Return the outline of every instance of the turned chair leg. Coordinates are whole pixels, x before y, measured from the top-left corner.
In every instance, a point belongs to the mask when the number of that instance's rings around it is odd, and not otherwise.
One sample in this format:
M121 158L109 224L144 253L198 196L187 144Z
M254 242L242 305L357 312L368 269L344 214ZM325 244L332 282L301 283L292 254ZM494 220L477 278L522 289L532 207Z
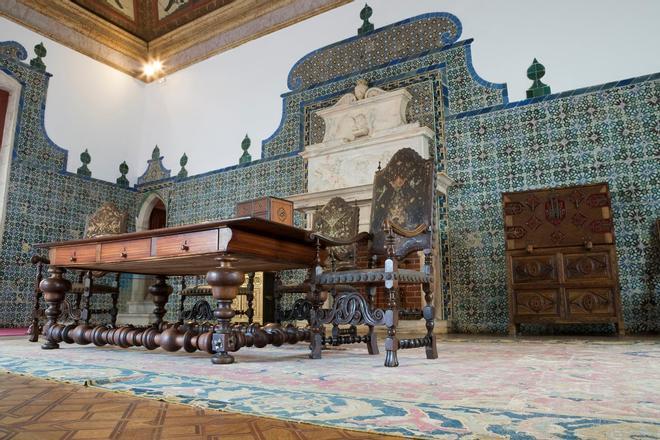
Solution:
M83 278L83 301L82 308L80 312L80 319L84 321L85 325L89 325L91 318L91 312L90 308L92 291L92 271L87 271Z
M398 306L395 294L394 289L386 289L389 296L389 301L388 308L385 313L385 323L387 327L387 336L385 340L386 357L384 365L387 367L396 367L399 365L397 353L399 346L399 341L396 335L398 323Z
M116 329L117 325L118 307L118 303L119 293L113 293L111 294L112 302L112 307L109 314L110 314L110 318L111 326Z
M274 277L273 300L273 321L276 323L281 324L284 317L282 316L281 303L282 294L279 290L282 286L282 282L281 277L279 272L276 272Z
M340 345L339 338L340 334L341 334L339 326L340 325L333 321L332 326L331 334L333 338L333 346L338 346ZM331 292L332 303L329 308L333 307L336 301L337 293L335 288L333 288Z
M32 262L38 264L37 269L37 274L34 291L35 295L32 317L32 323L28 329L29 339L30 342L38 342L40 331L39 319L41 311L40 302L43 295L40 284L43 279L43 273L44 265L38 256L32 256Z
M245 313L248 320L248 324L253 324L254 310L253 306L254 296L254 284L255 272L248 273L247 293L246 297L247 301L247 307Z
M434 334L435 312L435 308L433 304L433 292L430 283L423 283L423 290L425 294L425 300L426 304L423 310L423 316L426 322L427 335L426 335L429 340L428 345L426 345L426 355L427 359L437 359L438 357L436 339L436 335Z
M368 325L368 340L367 344L368 354L373 355L379 354L379 351L377 341L377 337L375 331L375 327L371 325ZM371 286L368 288L368 292L367 299L369 308L373 311L373 306L375 302L375 298L377 290L375 286Z
M320 320L319 312L320 307L325 301L325 299L322 291L317 290L316 286L313 286L308 298L311 304L310 317L311 340L310 341L310 353L309 357L312 359L321 359L322 355L321 355L323 343L322 342L325 335L325 329Z
M110 311L110 321L113 328L117 328L118 305L120 285L121 273L117 272L114 279L113 286L117 289L116 292L111 294L112 303L112 307Z
M32 314L32 323L27 331L30 335L29 340L31 342L38 342L38 338L40 333L40 329L39 320L41 309L40 304L40 300L42 296L42 292L38 289L35 293L35 301Z
M76 296L74 306L74 310L71 311L71 315L76 318L74 320L75 325L78 325L80 320L81 314L81 309L82 293L76 293L75 296Z
M185 276L181 278L181 289L179 298L178 317L178 321L177 319L178 324L182 325L184 322L184 313L185 301L186 297L183 294L184 290L186 289L186 285Z

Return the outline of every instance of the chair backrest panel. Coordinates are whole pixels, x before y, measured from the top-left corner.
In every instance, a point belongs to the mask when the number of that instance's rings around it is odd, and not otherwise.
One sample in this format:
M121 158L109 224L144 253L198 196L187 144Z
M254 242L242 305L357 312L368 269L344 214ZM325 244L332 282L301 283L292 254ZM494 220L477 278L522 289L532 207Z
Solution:
M84 235L85 238L92 238L107 235L111 235L120 234L126 232L127 226L127 222L128 212L119 210L115 204L111 202L105 202L98 210L88 217L86 224Z
M320 209L315 213L314 230L328 237L340 240L344 240L352 238L357 235L359 227L359 207L350 204L340 197L334 197ZM356 255L356 251L355 246L351 245L328 248L328 254L335 259L339 266L345 265L354 266Z
M122 211L112 202L106 202L96 211L87 218L84 234L84 238L91 238L108 235L114 235L127 232L127 225L128 211ZM91 275L95 278L101 278L108 272L99 271L93 271Z
M383 229L385 221L389 220L407 229L413 230L422 224L428 225L427 231L416 236L408 238L396 235L395 250L397 257L403 258L412 252L431 248L432 244L434 173L434 167L432 159L424 159L414 150L410 148L403 148L394 154L385 168L375 173L373 187L370 230L372 236L371 253L381 255L386 253L385 240L387 232Z

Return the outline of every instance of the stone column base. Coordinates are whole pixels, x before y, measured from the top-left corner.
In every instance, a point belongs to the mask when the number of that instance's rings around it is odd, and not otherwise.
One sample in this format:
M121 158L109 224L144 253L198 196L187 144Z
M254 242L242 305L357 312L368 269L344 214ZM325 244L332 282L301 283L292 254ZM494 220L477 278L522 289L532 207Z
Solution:
M127 313L122 313L118 315L117 320L118 325L128 324L139 325L147 325L154 321L154 317L153 313L154 305L152 301L130 301L127 303L128 309Z
M402 338L423 337L426 333L425 321L422 319L418 320L400 320L397 329L397 337ZM449 321L445 320L436 319L434 327L434 334L438 335L443 334L447 334L451 332L451 326ZM377 326L374 331L378 337L379 341L381 341L386 337L387 331L387 327L383 326ZM367 333L368 329L365 325L358 325L358 334L363 335ZM329 336L332 327L331 325L326 325L326 332ZM302 324L306 326L306 322L298 322L298 325ZM344 328L347 326L342 326L340 327Z
M421 319L419 320L399 320L397 328L397 335L399 338L420 337L424 336L426 333L425 320ZM450 333L450 329L451 327L449 321L445 320L435 319L434 334L438 335ZM380 340L387 334L387 327L383 326L378 326L375 330Z

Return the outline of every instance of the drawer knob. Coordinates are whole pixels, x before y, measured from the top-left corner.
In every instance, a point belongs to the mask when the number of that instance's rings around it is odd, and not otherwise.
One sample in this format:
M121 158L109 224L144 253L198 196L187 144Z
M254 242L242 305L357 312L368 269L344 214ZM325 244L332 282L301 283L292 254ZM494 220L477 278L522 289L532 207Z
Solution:
M76 262L77 260L76 252L73 252L73 253L70 258L70 262Z
M187 240L182 244L181 245L181 250L184 251L189 251L190 248L189 247Z
M123 258L127 258L128 255L126 250L124 249L120 254L121 257Z

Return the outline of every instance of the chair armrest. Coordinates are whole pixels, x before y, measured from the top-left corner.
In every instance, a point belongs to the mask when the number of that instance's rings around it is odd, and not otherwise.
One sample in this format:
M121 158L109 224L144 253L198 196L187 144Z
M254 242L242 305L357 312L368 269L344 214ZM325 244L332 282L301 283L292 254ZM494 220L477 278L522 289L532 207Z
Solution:
M313 232L309 234L310 240L314 240L318 239L325 243L327 247L328 246L340 246L352 244L357 243L361 241L367 240L371 238L371 234L365 232L361 232L352 238L343 240L329 237L317 232Z
M393 221L388 219L386 220L384 225L386 230L390 229L394 232L399 235L407 238L411 238L421 234L428 231L429 226L425 223L420 224L416 228L412 229L407 229Z

